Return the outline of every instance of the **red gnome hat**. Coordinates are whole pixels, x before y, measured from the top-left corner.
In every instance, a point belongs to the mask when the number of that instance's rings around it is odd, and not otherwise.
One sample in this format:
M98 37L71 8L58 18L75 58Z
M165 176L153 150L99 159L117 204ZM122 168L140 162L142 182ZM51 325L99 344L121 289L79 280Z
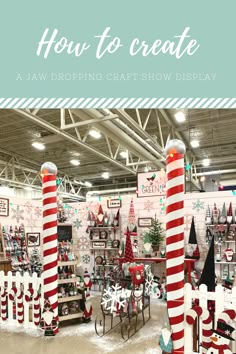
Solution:
M99 209L97 217L97 226L103 226L104 222L104 215L103 210L101 205L99 205Z
M124 260L125 264L126 262L130 262L130 263L134 262L133 250L132 249L131 241L129 229L127 227L127 232L125 248Z
M130 234L130 236L137 236L137 230L135 214L133 200L131 200L130 205L128 220L128 227ZM125 235L127 234L125 231Z

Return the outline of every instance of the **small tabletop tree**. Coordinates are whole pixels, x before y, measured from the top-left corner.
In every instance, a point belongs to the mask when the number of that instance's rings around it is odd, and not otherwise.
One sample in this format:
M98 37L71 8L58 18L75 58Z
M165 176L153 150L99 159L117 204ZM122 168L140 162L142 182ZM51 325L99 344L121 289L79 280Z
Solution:
M164 233L164 229L163 231L162 225L158 220L156 217L156 213L155 215L155 219L154 217L152 225L149 229L147 233L149 234L152 245L152 247L157 249L165 238Z

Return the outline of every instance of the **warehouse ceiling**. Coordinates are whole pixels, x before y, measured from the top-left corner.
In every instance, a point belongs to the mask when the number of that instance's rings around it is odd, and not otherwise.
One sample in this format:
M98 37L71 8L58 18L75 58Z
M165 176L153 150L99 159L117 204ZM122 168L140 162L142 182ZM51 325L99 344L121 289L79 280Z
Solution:
M41 185L39 170L44 161L51 161L58 165L61 190L70 198L77 198L84 197L88 191L93 191L117 189L127 191L136 189L136 177L138 172L157 170L165 168L164 146L169 139L176 138L183 140L187 147L186 164L191 167L186 173L186 186L188 191L195 191L204 188L205 182L199 180L204 174L207 181L214 179L223 184L236 183L236 131L235 127L236 119L236 110L213 110L205 109L181 110L187 119L181 123L177 122L175 116L178 110L168 109L118 109L30 109L0 110L0 184L22 188L30 185L39 190ZM45 149L40 151L31 146L34 141L44 143ZM101 133L100 139L90 136L91 129ZM192 140L199 140L199 147L195 148L191 146ZM70 160L79 160L80 165L76 166L71 164ZM203 166L203 159L209 159L209 166ZM101 177L105 171L109 174L108 180ZM89 188L86 182L90 182L93 186Z

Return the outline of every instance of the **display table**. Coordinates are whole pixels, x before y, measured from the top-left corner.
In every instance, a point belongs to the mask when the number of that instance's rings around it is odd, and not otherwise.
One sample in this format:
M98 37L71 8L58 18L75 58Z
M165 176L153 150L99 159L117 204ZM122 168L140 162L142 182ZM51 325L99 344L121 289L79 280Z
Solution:
M134 262L140 263L138 262L147 263L157 263L166 262L166 258L156 257L145 257L141 258L134 258ZM185 258L184 261L186 269L187 277L189 284L191 281L191 271L193 270L193 266L196 261L198 261L198 259L195 259ZM124 262L124 258L117 258L115 259L119 261L119 263L123 263Z

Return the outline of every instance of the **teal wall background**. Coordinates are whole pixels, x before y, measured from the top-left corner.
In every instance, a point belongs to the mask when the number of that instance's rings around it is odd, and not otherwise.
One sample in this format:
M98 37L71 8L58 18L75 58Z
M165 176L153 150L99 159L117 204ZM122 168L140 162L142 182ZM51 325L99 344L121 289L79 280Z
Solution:
M221 2L211 1L171 1L147 0L142 2L137 0L119 1L103 0L99 1L89 0L83 1L69 0L65 2L52 0L48 1L43 0L39 2L26 0L18 1L9 0L1 6L0 39L0 53L1 57L0 74L0 97L235 97L235 80L236 76L235 63L235 27L236 2L234 0ZM174 35L180 35L186 27L190 27L189 34L201 44L199 50L192 56L184 56L179 60L169 55L163 55L143 57L139 55L133 57L129 56L129 46L133 38L137 37L150 43L157 39L172 39ZM51 52L46 60L41 56L36 55L37 45L46 27L52 31L56 27L59 31L59 37L64 36L75 42L89 42L92 46L83 56L77 57L63 53L59 55ZM123 47L114 54L105 56L100 60L96 59L95 54L97 40L93 37L102 33L106 27L111 27L111 34L120 37ZM60 73L68 75L90 73L102 74L103 80L88 81L84 80L51 80L52 72L57 79ZM114 73L136 73L139 80L105 80L108 72L111 78ZM171 73L171 80L141 80L143 73L153 73L159 77L164 73ZM176 73L194 73L201 75L195 80L176 80ZM46 80L27 80L29 74L39 78L39 74L46 74ZM210 80L199 80L209 74ZM19 72L23 80L16 80ZM214 81L212 74L216 75Z

